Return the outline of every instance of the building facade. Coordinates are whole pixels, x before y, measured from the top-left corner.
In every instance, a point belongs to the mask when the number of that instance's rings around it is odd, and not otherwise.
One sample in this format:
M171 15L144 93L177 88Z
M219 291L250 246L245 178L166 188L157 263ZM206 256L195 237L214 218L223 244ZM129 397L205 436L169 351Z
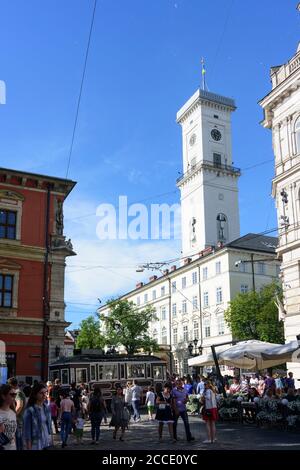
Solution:
M278 278L279 262L275 260L275 251L278 238L248 234L222 247L208 247L197 255L194 260L187 258L181 267L172 266L169 270L165 270L161 277L151 276L148 283L139 283L134 290L121 297L133 302L142 309L147 305L153 306L156 312L157 320L150 325L150 334L159 344L162 350L171 345L171 360L170 369L180 374L188 374L188 364L189 354L188 345L195 342L195 352L201 348L203 353L208 353L211 345L233 340L231 333L225 322L224 313L230 301L239 293L244 293L254 289L258 290ZM103 306L98 312L106 315L110 314L107 307Z
M162 273L160 277L152 276L147 284L139 283L135 289L121 297L133 302L142 309L146 305L152 305L155 309L157 318L150 326L150 334L164 348L171 351L169 366L171 370L183 374L188 373L189 344L194 345L195 353L201 348L204 354L211 345L233 340L232 336L225 322L224 313L229 303L238 293L260 288L278 278L278 262L275 258L277 238L251 234L240 237L238 197L238 179L241 171L233 166L231 150L231 114L236 108L233 100L204 90L198 90L177 113L177 122L182 126L183 158L183 175L176 181L181 193L182 240L183 261L179 267L175 265ZM110 313L104 305L98 312L106 315Z
M65 264L66 257L75 255L71 241L66 239L63 233L63 202L76 183L69 180L0 168L0 340L5 343L7 363L9 376L17 376L21 380L32 381L36 379L46 379L48 375L48 364L58 356L64 347L65 329L69 324L65 320L64 286Z
M272 185L272 193L276 204L278 220L279 244L277 249L278 257L282 260L281 271L284 292L285 322L285 337L287 342L295 339L300 332L300 44L295 55L285 64L271 68L270 74L271 76L272 90L260 103L264 112L263 126L272 130L272 140L275 159L275 174ZM296 379L300 382L300 363L291 363L287 365L295 374Z

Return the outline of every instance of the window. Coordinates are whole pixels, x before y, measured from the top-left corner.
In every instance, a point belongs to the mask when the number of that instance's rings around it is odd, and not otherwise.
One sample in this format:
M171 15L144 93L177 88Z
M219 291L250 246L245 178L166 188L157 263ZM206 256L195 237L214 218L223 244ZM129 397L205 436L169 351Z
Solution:
M182 280L182 288L186 288L186 277L183 277Z
M184 300L182 302L182 313L185 314L187 313L187 302L188 301Z
M198 308L198 298L197 296L193 296L192 302L193 306L193 310L197 310Z
M247 272L247 267L246 269L247 264L248 263L246 263L242 261L242 262L239 263L239 271L243 273Z
M192 273L192 284L197 284L197 273L196 271Z
M161 366L153 366L153 377L157 380L162 380L164 377L163 371L163 367ZM152 377L151 375L147 377Z
M137 297L136 302L136 303L139 307L140 303L140 297Z
M173 281L172 284L172 293L175 293L176 291L176 281Z
M99 380L107 380L118 379L118 365L116 364L108 364L106 365L99 365ZM77 382L81 382L79 381L77 380Z
M224 335L225 333L225 324L224 317L223 315L219 315L217 318L218 335Z
M217 240L222 242L226 242L228 239L228 227L227 218L225 214L221 213L220 212L217 216L216 221L217 219Z
M154 329L152 333L152 336L153 340L157 341L158 337L158 334L156 329Z
M202 270L202 274L203 280L207 280L208 276L208 268L206 267L205 266Z
M90 379L91 381L95 381L97 380L96 371L96 365L94 364L95 365L91 365L90 368Z
M165 307L161 307L161 320L166 320L166 307L164 306Z
M211 319L207 318L205 319L204 320L204 333L205 337L210 337L211 335L211 331L210 320Z
M13 276L11 275L6 275L0 274L0 307L12 307L13 295Z
M16 239L16 229L17 213L13 211L1 209L0 212L0 238L12 239Z
M216 266L216 275L221 274L221 263L222 262L218 261L215 266Z
M67 369L62 369L61 372L61 383L64 384L68 384L68 386L70 382L69 381L69 370Z
M248 285L244 284L242 284L240 288L240 292L244 294L248 292L249 288Z
M199 323L196 321L194 321L193 327L194 335L194 339L199 339Z
M216 301L217 305L218 303L222 303L223 299L222 292L222 287L218 287L216 290Z
M173 317L176 317L177 313L177 305L178 304L174 303L172 305L172 313Z
M209 296L207 291L203 293L203 305L204 307L208 307L209 305Z
M257 263L258 265L258 274L262 274L261 275L265 274L265 264L262 262Z
M162 286L161 289L161 296L164 296L165 294L165 286Z
M134 364L127 364L127 374L128 378L145 378L145 364L143 363L136 363Z
M85 368L78 368L80 369L76 369L76 382L79 383L86 383L87 381L87 369Z
M148 294L144 294L144 303L147 303L148 301Z
M189 371L188 366L188 358L184 358L183 363L183 374L186 375L187 375Z
M155 300L156 298L156 290L153 290L152 293L152 300Z
M162 339L161 343L163 344L167 344L167 331L166 327L163 327L162 329L161 336L162 334Z
M280 265L276 265L276 275L279 276L281 272L281 268Z
M174 373L177 374L179 373L178 363L178 359L174 359Z
M185 325L183 327L183 341L186 342L188 341L188 327L189 326Z
M177 328L173 328L173 343L175 346L178 342L178 330Z
M221 165L221 154L215 153L213 153L213 162L215 167L220 167Z

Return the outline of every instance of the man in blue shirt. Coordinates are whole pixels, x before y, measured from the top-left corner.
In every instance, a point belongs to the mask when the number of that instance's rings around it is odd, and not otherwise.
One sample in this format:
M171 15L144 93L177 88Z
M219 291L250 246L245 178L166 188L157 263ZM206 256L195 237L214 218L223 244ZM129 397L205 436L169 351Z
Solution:
M174 387L172 391L173 400L174 416L174 426L173 424L174 439L177 440L177 422L179 417L181 417L184 423L187 441L193 441L194 437L191 434L186 408L186 404L188 400L188 395L184 387L183 383L181 379L177 379Z
M202 376L200 377L200 381L197 386L196 393L196 394L200 394L198 395L202 396L205 390L205 378L206 377Z

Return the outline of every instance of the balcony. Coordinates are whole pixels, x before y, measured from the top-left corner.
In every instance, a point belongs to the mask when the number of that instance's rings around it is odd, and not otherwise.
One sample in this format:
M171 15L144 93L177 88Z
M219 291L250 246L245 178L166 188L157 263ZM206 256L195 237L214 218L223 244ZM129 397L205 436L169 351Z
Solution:
M190 168L182 175L176 180L176 185L180 185L201 169L212 170L217 172L219 171L228 174L236 176L240 176L241 172L242 171L238 168L230 165L226 165L219 163L215 163L211 161L203 160L194 165Z

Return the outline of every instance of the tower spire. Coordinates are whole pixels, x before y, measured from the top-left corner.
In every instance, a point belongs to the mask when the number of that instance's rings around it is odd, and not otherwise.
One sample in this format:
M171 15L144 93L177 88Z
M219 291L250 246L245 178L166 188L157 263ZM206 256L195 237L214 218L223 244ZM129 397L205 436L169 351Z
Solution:
M202 80L202 87L201 85L202 90L206 90L207 89L206 80L206 75L205 62L203 56L201 59L201 64L202 70L201 68Z

